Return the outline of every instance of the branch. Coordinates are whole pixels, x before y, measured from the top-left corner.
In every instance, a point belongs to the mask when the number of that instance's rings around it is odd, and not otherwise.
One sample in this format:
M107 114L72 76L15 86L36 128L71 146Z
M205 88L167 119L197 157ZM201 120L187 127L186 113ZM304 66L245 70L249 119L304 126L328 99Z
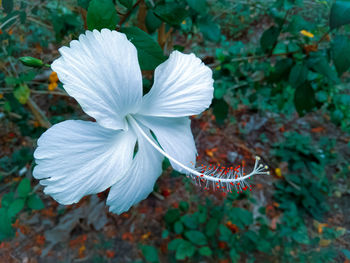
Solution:
M129 11L128 9L128 11L121 19L118 25L118 28L121 28L122 25L127 19L131 14L136 7L140 4L142 0L138 0L132 7L132 9L131 7Z
M50 128L52 125L49 121L48 119L42 111L34 101L30 98L28 98L27 103L28 106L39 123L40 125L41 126L45 128Z

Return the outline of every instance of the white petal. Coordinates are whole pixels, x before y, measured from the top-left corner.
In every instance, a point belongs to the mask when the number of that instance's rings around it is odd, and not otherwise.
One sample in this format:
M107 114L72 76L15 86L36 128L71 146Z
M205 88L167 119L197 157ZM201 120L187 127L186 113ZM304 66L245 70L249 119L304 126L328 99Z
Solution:
M149 142L144 139L142 135L138 135L138 151L134 158L130 170L117 182L111 187L106 204L110 206L110 211L114 213L120 214L128 210L133 205L146 198L153 190L154 185L157 179L161 175L162 169L162 164L163 156L151 146ZM145 132L151 136L149 131Z
M167 153L172 157L186 166L194 166L197 152L194 140L191 129L191 120L187 117L175 118L157 117L137 115L136 114L135 118L151 130L155 134L160 145L166 153ZM170 161L174 169L180 172L185 172L181 167L171 161Z
M204 65L200 59L193 54L185 54L175 51L170 55L169 59L157 67L155 71L155 80L152 89L143 98L142 105L139 111L140 114L164 117L179 117L195 115L200 113L210 106L213 96L213 85L212 72L210 68Z
M38 141L38 147L34 153L35 160L37 164L34 169L33 176L37 179L41 179L40 183L45 186L44 192L52 197L61 204L70 204L78 202L85 195L101 192L109 187L122 177L130 167L132 161L133 153L136 141L136 136L131 129L125 132L106 129L94 122L80 121L69 120L55 125L42 134Z
M62 56L54 61L52 65L52 69L57 72L59 78L68 94L75 98L87 114L96 119L99 124L107 128L114 129L119 129L121 126L127 128L123 118L126 114L136 112L140 105L142 94L142 77L137 57L137 51L133 44L128 40L124 34L106 29L104 29L100 32L95 29L93 32L89 31L79 36L79 41L74 40L70 43L70 47L63 47L58 50Z

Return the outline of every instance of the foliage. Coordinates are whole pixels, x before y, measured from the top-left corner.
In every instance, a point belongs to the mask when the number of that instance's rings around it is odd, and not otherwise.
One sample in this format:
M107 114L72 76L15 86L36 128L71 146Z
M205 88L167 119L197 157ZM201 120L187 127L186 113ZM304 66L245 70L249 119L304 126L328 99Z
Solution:
M124 218L131 221L140 216L145 224L147 219L132 210L132 218L106 216L103 203L94 195L74 212L62 207L52 208L50 198L39 196L31 179L35 141L46 128L65 119L79 118L88 119L74 101L69 99L57 77L49 69L51 63L58 55L57 48L67 44L86 30L107 28L122 31L138 50L138 57L144 77L144 93L148 92L153 83L149 73L165 60L172 50L197 54L213 70L214 84L214 98L209 110L200 121L195 116L192 123L209 137L198 145L217 145L211 141L221 128L229 127L225 139L235 136L246 141L248 146L254 145L249 153L237 150L237 155L249 156L258 153L264 155L273 175L262 183L258 180L254 187L258 188L258 193L226 196L223 202L220 194L209 195L193 192L194 186L186 184L186 196L177 195L174 207L169 208L168 193L159 184L155 190L155 196L160 196L165 211L158 223L160 230L154 234L154 240L143 237L136 241L129 235L121 238L138 244L135 258L142 257L137 262L212 262L333 262L338 258L350 260L350 251L338 242L345 234L345 228L323 222L334 216L336 207L330 200L349 194L348 174L350 168L346 153L350 148L348 136L350 129L350 92L349 83L350 55L349 25L350 2L345 0L329 1L278 0L274 1L256 0L252 1L172 0L91 0L43 1L1 0L0 39L2 46L0 53L0 181L1 185L0 241L13 241L19 231L20 215L33 216L36 210L55 211L54 224L43 233L48 244L42 254L47 255L54 246L68 242L70 236L86 231L101 231L108 220L116 224ZM115 256L111 239L98 236L100 241L93 245L94 262L108 262ZM228 146L226 141L219 149L230 150L244 148L238 143ZM200 150L211 158L214 154L203 146ZM78 257L84 257L85 245L79 248ZM177 178L180 174L173 172L165 180ZM259 126L255 120L256 115L264 120ZM99 249L109 251L105 256L95 251ZM312 122L322 120L321 126L314 127ZM329 130L336 131L335 135L329 136ZM169 163L163 167L166 175Z

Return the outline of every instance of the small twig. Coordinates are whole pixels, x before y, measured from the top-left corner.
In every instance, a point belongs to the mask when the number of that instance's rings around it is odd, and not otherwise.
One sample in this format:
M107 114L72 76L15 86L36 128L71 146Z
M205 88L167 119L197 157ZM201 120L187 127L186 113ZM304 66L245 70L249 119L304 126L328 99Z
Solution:
M329 34L332 30L330 28L328 31L324 33L320 39L316 42L317 45L321 43Z
M139 5L142 0L138 0L130 9L120 20L119 25L118 23L118 27L119 29L131 14L135 8Z
M0 25L0 29L1 29L7 24L13 20L17 19L19 16L20 15L15 15L17 16L14 16L10 18Z
M31 93L36 94L46 94L51 95L49 94L54 95L62 96L71 97L66 93L57 91L53 91L37 90L31 90Z
M48 119L42 111L34 101L29 97L27 101L27 104L30 109L37 120L41 126L45 128L49 128L52 126Z
M154 191L151 193L157 198L162 201L165 199L164 196L163 196L160 194Z

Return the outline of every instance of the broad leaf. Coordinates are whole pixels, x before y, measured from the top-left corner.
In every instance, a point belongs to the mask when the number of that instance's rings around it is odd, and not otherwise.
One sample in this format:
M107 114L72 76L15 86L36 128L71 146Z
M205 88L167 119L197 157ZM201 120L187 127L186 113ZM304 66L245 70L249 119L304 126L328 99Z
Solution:
M23 209L25 202L26 201L22 198L17 198L19 199L14 200L10 205L8 209L8 214L9 218L13 218L14 217Z
M206 14L207 2L206 0L187 0L188 5L193 9L199 13L203 15L205 12Z
M144 70L153 70L161 63L165 60L165 56L163 55L163 51L156 41L154 41L152 37L145 32L140 29L136 27L125 28L121 29L121 32L125 33L130 41L134 44L137 49L138 53L138 57L141 69Z
M340 77L345 71L349 70L350 64L350 42L347 36L336 36L332 42L331 45L331 51L333 62Z
M302 116L306 113L311 111L316 105L316 102L315 93L312 87L306 83L300 86L295 90L294 99L294 104L296 109L300 116Z
M219 25L210 19L209 19L205 17L199 20L198 23L199 28L204 37L205 38L211 41L216 42L220 41L221 35L221 31Z
M163 21L171 25L179 25L188 15L188 11L182 6L181 5L174 2L168 2L170 3L165 3L159 4L155 7L154 12L156 16L157 16Z
M141 248L143 256L144 256L147 262L156 263L160 262L159 261L157 248L153 246L143 245Z
M13 0L2 0L2 6L4 10L4 12L8 14L11 13L12 9L13 11L14 4ZM1 0L0 2L1 4Z
M263 33L260 39L260 43L261 47L264 52L271 52L275 45L277 41L278 37L280 33L280 29L279 28L275 26L271 26L270 28L263 32Z
M298 64L294 65L290 72L289 77L289 83L290 83L292 87L296 88L303 84L306 80L307 79L308 69L305 65L301 64Z
M92 0L89 4L87 15L87 25L89 30L91 30L95 29L100 30L104 28L113 29L115 29L117 24L119 20L115 7L112 0Z
M20 183L17 189L18 195L21 197L27 197L31 190L30 182L29 179L25 178L23 178Z
M31 195L28 199L27 203L29 208L33 209L34 210L40 210L44 208L44 204L43 202L38 195L34 194L35 195Z
M337 0L332 6L331 8L329 22L331 30L332 29L337 28L343 25L349 24L350 22L350 1L348 0L340 0L342 1Z
M204 234L198 231L192 230L194 231L188 231L184 234L186 238L196 245L205 245L207 244L207 240Z

